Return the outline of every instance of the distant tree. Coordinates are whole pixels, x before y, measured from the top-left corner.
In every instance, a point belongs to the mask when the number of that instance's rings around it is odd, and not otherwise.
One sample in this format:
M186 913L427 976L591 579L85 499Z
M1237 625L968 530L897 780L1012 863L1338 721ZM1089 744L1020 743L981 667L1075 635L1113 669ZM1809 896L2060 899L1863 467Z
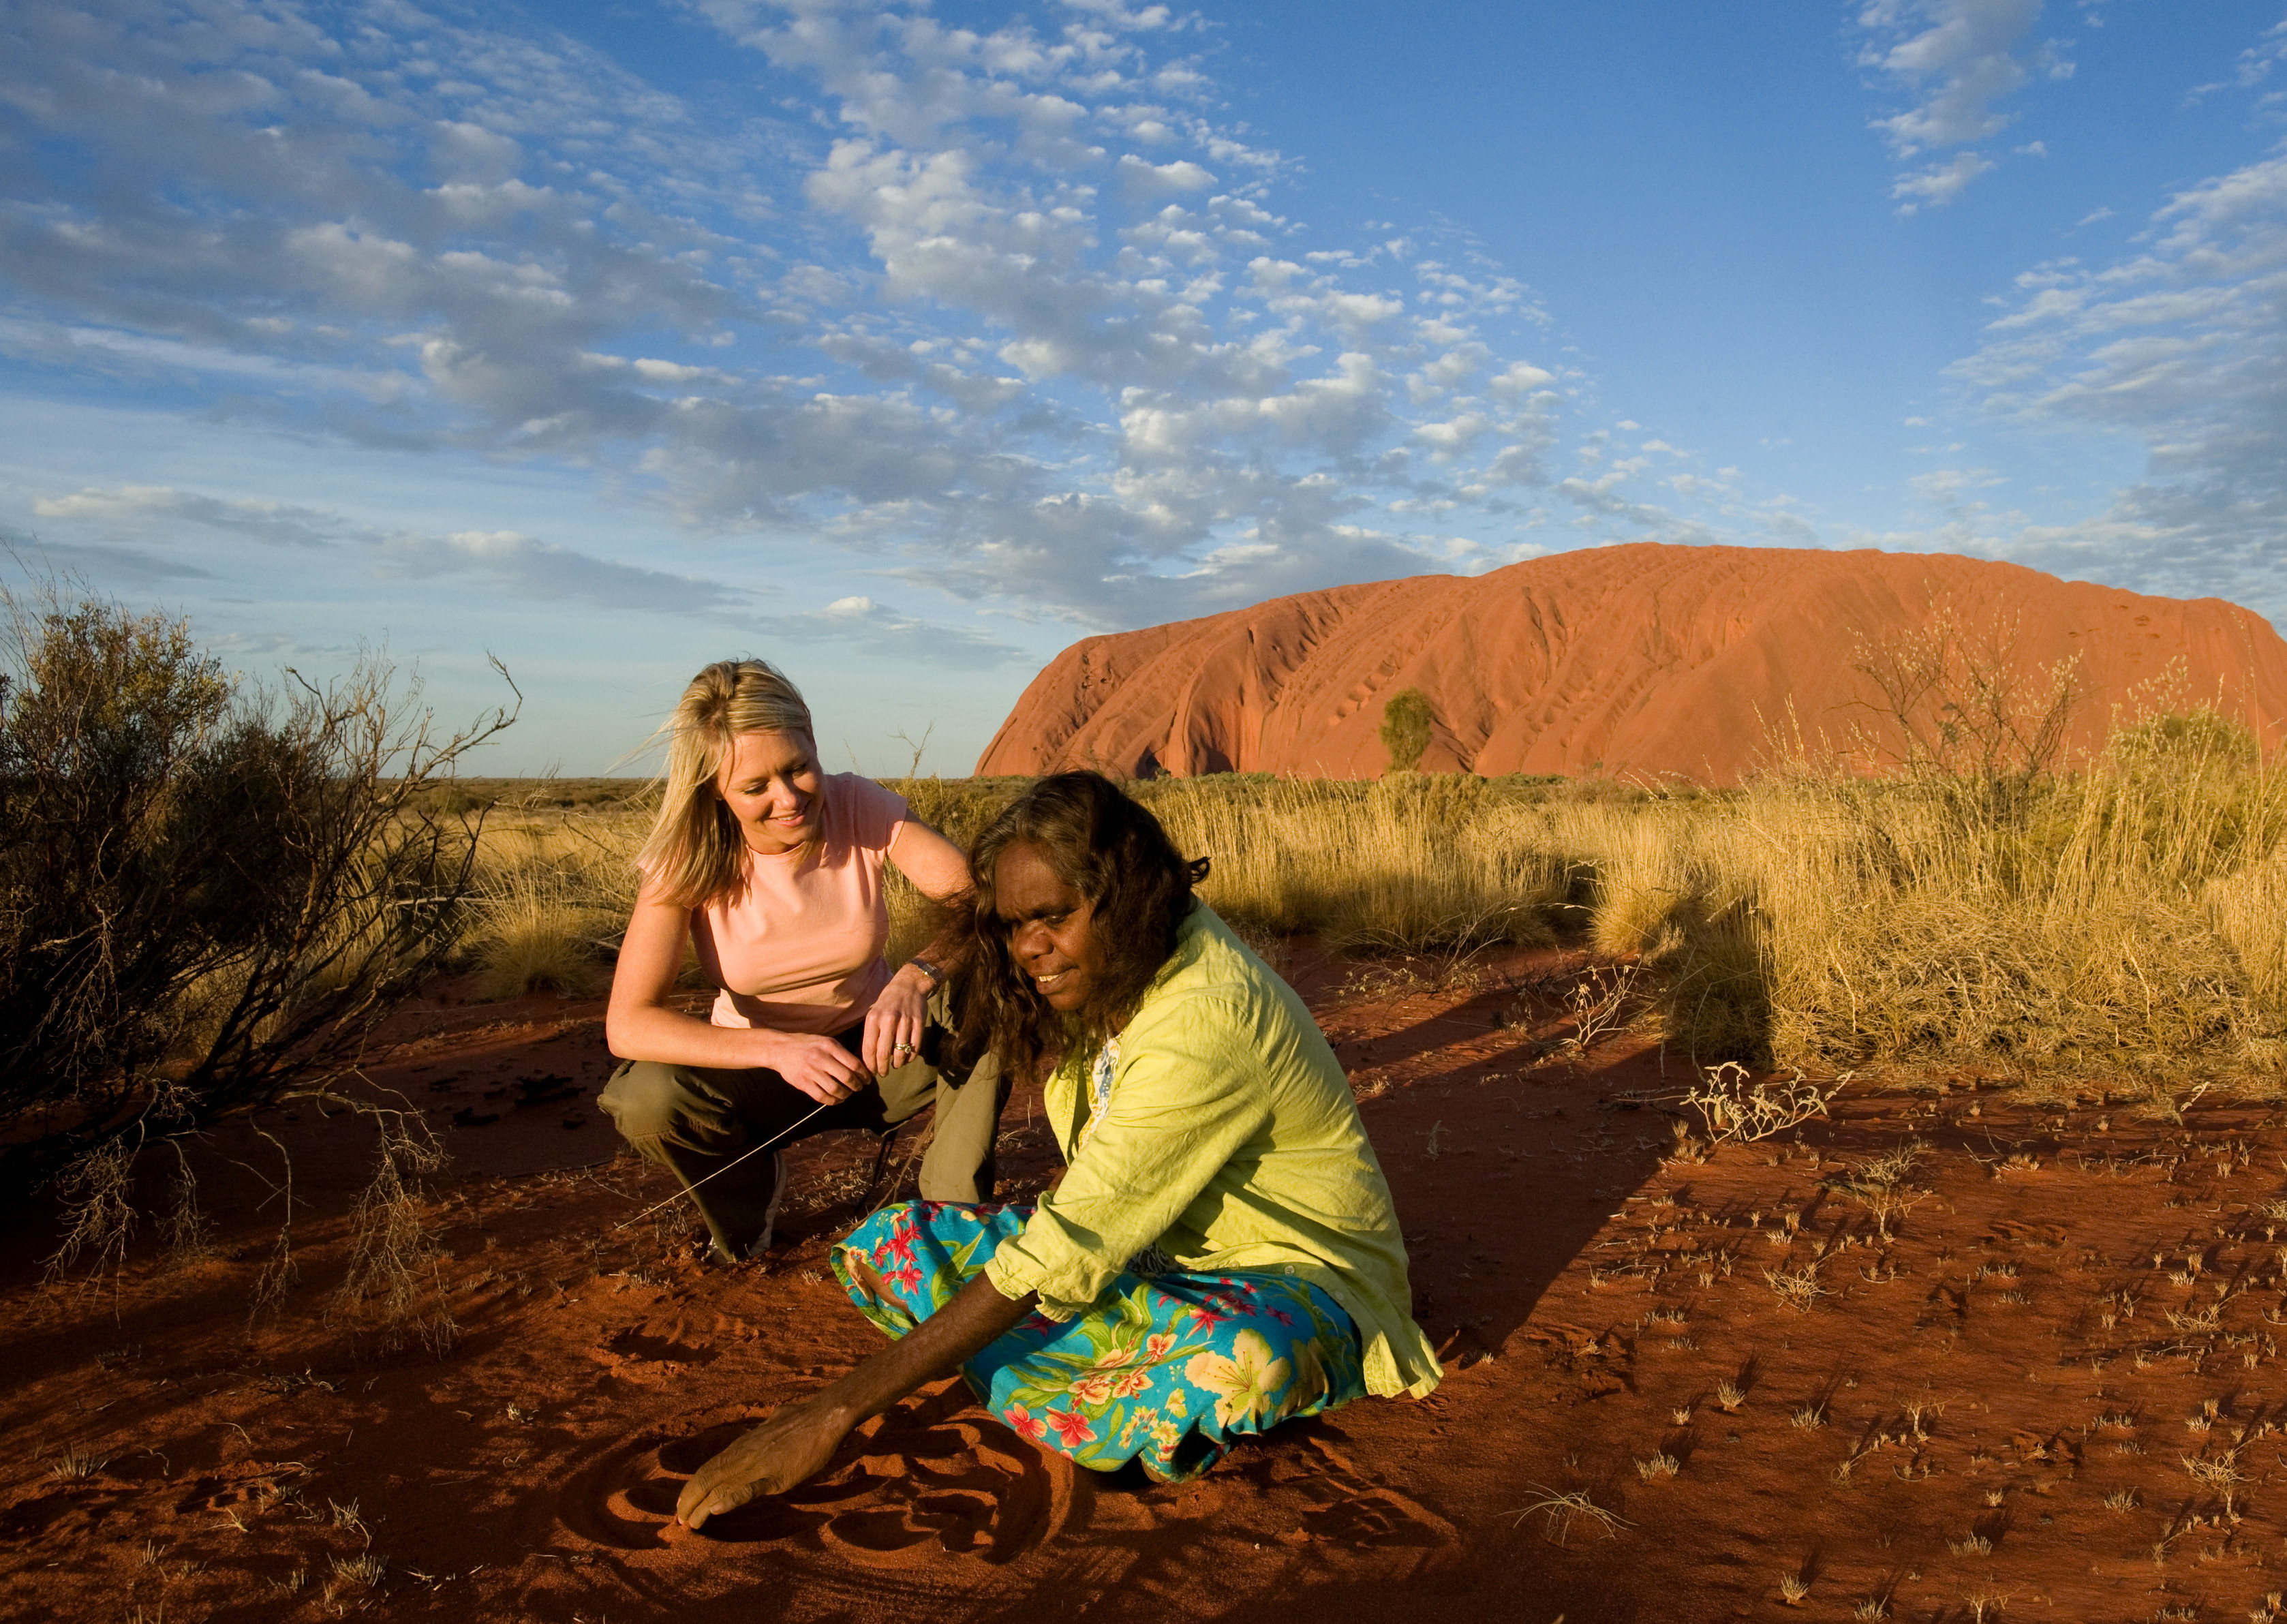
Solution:
M1388 770L1393 772L1415 770L1430 741L1433 717L1428 701L1418 688L1408 687L1391 696L1385 705L1380 735L1388 754Z

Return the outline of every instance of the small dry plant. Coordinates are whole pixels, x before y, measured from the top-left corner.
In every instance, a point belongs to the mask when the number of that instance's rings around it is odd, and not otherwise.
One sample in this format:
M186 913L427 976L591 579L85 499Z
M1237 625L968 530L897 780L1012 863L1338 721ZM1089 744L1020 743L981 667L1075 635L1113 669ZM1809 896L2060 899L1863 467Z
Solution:
M1929 1192L1914 1188L1907 1182L1925 1147L1919 1141L1910 1139L1887 1153L1867 1160L1846 1176L1830 1182L1830 1185L1864 1209L1874 1221L1879 1239L1886 1244L1893 1239L1893 1223L1930 1196Z
M2222 1502L2223 1515L2228 1522L2238 1523L2237 1500L2241 1489L2247 1480L2236 1462L2236 1450L2216 1455L2202 1457L2186 1456L2181 1458L2187 1472L2200 1487L2218 1496Z
M1729 1140L1751 1143L1792 1128L1815 1116L1825 1117L1829 1103L1850 1080L1848 1073L1823 1087L1797 1071L1791 1080L1755 1081L1746 1067L1737 1062L1728 1061L1703 1069L1700 1079L1682 1098L1700 1116L1710 1147Z
M1812 1261L1792 1269L1766 1269L1763 1273L1767 1282L1781 1302L1800 1312L1807 1312L1820 1296L1830 1295L1817 1281L1818 1263Z
M376 1112L377 1162L373 1180L360 1194L352 1215L352 1238L349 1271L336 1295L336 1305L347 1311L369 1317L381 1327L385 1342L394 1348L409 1334L440 1358L458 1340L458 1327L450 1312L439 1266L439 1250L429 1229L423 1180L439 1170L447 1158L432 1133L418 1117L397 1112ZM433 1294L433 1306L423 1308L423 1298Z
M1585 1058L1595 1045L1628 1024L1642 1001L1636 988L1641 969L1636 963L1589 969L1568 995L1567 1003L1573 1031L1563 1045L1575 1058Z

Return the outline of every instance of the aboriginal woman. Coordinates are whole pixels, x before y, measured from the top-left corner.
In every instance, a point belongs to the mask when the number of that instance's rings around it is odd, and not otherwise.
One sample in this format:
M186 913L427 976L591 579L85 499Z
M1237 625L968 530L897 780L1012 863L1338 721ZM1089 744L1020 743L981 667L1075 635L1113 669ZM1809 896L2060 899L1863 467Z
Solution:
M908 1202L881 1210L833 1248L833 1264L858 1309L894 1341L821 1391L787 1406L702 1466L681 1492L677 1517L692 1527L754 1497L789 1490L825 1468L847 1432L929 1381L959 1370L979 1402L1037 1446L1105 1471L1135 1461L1152 1478L1179 1481L1207 1469L1239 1438L1369 1395L1427 1395L1441 1377L1436 1357L1411 1316L1406 1258L1389 1192L1339 1063L1300 1000L1191 891L1204 867L1185 863L1150 812L1097 774L1074 772L1041 780L980 835L968 863L974 905L961 967L964 1046L991 1049L1010 1075L1043 1077L1044 1108L1068 1164L1056 1184L1032 1206Z

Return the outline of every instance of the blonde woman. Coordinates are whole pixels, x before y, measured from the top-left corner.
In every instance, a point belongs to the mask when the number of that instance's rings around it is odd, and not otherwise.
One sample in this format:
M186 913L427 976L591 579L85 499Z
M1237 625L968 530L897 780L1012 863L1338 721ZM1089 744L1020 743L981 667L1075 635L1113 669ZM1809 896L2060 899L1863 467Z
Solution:
M677 1174L705 1219L718 1261L745 1261L768 1247L784 1182L783 1144L835 1128L884 1131L935 1101L938 1121L920 1177L923 1199L974 1203L990 1196L991 1154L1001 1092L998 1066L987 1059L966 1082L939 1073L940 1031L929 1007L943 975L926 951L893 971L882 956L889 930L882 868L889 861L931 899L953 903L970 890L965 854L913 815L903 798L857 774L821 772L808 706L790 682L764 661L714 663L692 680L671 717L663 804L637 862L644 876L613 978L606 1041L621 1065L598 1099L632 1147ZM708 1019L681 1013L670 1000L688 943L718 993Z

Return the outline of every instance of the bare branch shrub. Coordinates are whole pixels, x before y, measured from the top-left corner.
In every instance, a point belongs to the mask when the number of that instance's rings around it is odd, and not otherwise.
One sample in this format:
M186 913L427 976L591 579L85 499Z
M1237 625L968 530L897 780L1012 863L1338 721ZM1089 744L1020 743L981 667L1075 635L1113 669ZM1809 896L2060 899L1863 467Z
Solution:
M176 1169L169 1186L168 1207L161 1223L171 1263L178 1267L187 1267L205 1261L213 1256L212 1225L199 1205L195 1175L179 1138L167 1141L176 1158Z
M420 797L471 749L514 720L505 709L449 737L394 686L389 664L368 654L350 675L321 687L292 673L278 693L237 681L196 648L184 622L97 600L67 601L56 589L36 598L0 594L0 1142L21 1187L131 1134L136 1145L273 1103L293 1087L320 1087L342 1073L391 1004L449 954L477 844L474 824L423 809Z
M2006 813L2020 803L2026 788L2059 765L2080 692L2077 656L2053 666L2035 667L2022 655L2022 616L2012 611L1976 617L1946 598L1933 602L1929 622L1876 641L1859 640L1853 665L1875 686L1877 726L1861 738L1870 756L1891 755L1896 764L1974 788L1991 814Z
M1865 1209L1874 1220L1879 1238L1886 1244L1892 1239L1892 1223L1929 1197L1929 1192L1913 1187L1908 1181L1924 1147L1918 1140L1909 1140L1889 1152L1868 1159L1843 1176L1829 1180L1827 1184Z
M86 1276L91 1279L120 1271L138 1219L132 1192L132 1168L139 1145L123 1137L100 1145L71 1165L59 1181L64 1235L57 1249L45 1262L46 1277L52 1282L64 1277L85 1255L90 1260Z
M1637 985L1642 971L1639 963L1590 968L1566 997L1567 1008L1574 1030L1564 1044L1577 1058L1585 1059L1596 1043L1626 1026L1641 1009L1643 1000Z

